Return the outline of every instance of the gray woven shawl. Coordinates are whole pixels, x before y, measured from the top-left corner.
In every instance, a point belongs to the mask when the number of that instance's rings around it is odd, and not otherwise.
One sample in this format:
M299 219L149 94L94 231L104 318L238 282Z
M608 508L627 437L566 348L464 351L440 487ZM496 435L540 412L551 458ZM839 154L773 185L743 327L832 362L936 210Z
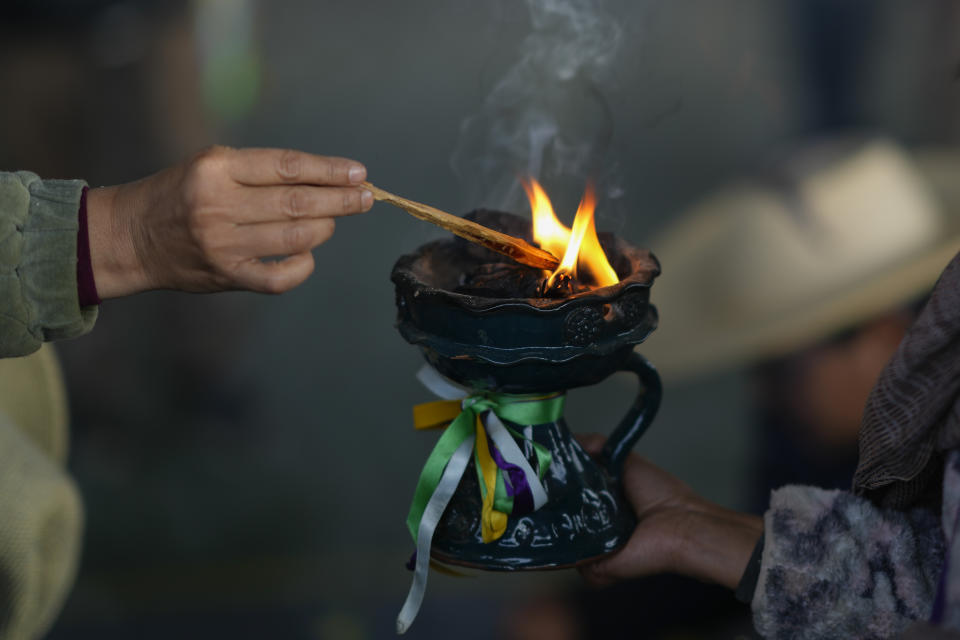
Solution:
M942 469L942 453L960 446L960 253L952 260L941 275L929 300L880 376L868 399L863 416L859 441L860 459L853 481L853 492L866 496L882 507L901 509L916 503L928 492L938 490Z

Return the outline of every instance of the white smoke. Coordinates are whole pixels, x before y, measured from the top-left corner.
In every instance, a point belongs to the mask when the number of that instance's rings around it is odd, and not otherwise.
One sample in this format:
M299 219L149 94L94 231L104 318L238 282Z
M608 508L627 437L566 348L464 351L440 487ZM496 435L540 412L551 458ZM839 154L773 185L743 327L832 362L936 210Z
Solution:
M603 0L524 0L530 15L531 30L521 44L519 59L496 84L479 111L462 122L460 139L452 158L453 167L467 191L470 204L522 213L526 207L517 177L528 174L540 180L558 205L558 214L565 217L559 204L576 204L587 177L596 179L602 202L623 193L614 177L617 169L608 156L612 134L612 118L601 92L621 46L623 29L605 8Z

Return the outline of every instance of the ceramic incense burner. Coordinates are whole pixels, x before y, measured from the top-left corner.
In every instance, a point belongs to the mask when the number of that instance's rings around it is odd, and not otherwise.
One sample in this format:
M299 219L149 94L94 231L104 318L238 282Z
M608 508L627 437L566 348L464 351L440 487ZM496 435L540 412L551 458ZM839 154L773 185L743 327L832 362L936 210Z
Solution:
M437 526L432 545L432 557L443 562L491 570L519 570L569 567L614 551L627 542L636 523L620 492L620 474L626 456L653 420L661 399L661 385L655 369L633 349L657 326L657 312L649 302L651 286L660 269L654 255L602 233L600 243L620 280L618 284L559 298L497 298L458 293L466 273L479 264L503 259L458 239L434 241L399 259L393 270L400 334L410 343L418 346L426 359L441 375L477 393L524 394L553 394L600 382L616 371L630 371L638 377L639 390L627 414L613 430L599 462L590 458L576 442L562 417L544 424L524 425L504 421L507 427L524 436L516 442L531 460L534 442L548 451L553 459L542 479L548 499L538 510L509 518L504 533L494 541L484 543L481 532L482 493L477 473L464 473ZM529 222L506 213L478 212L472 215L481 223L518 236L529 235Z

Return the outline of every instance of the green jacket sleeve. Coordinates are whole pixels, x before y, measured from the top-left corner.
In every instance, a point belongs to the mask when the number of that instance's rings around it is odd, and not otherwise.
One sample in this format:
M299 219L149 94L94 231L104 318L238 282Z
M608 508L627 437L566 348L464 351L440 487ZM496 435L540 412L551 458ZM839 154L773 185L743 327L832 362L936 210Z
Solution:
M97 306L80 308L76 281L78 212L84 182L80 180L42 180L33 173L22 171L14 173L0 172L0 357L12 357L25 355L37 350L42 342L78 336L91 330L97 315Z

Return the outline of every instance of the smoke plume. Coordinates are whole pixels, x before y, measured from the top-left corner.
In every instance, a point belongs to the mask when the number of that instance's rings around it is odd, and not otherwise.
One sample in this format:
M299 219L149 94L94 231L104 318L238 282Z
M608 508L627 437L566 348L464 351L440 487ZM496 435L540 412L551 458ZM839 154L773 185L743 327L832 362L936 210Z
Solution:
M524 0L529 13L531 29L521 44L519 58L496 84L477 112L462 123L460 139L452 158L453 167L465 187L471 205L521 212L527 209L517 177L528 174L541 181L557 205L561 218L575 206L587 177L596 179L602 202L619 197L621 191L615 179L616 167L609 157L613 120L601 92L621 46L622 28L604 6L603 0Z

